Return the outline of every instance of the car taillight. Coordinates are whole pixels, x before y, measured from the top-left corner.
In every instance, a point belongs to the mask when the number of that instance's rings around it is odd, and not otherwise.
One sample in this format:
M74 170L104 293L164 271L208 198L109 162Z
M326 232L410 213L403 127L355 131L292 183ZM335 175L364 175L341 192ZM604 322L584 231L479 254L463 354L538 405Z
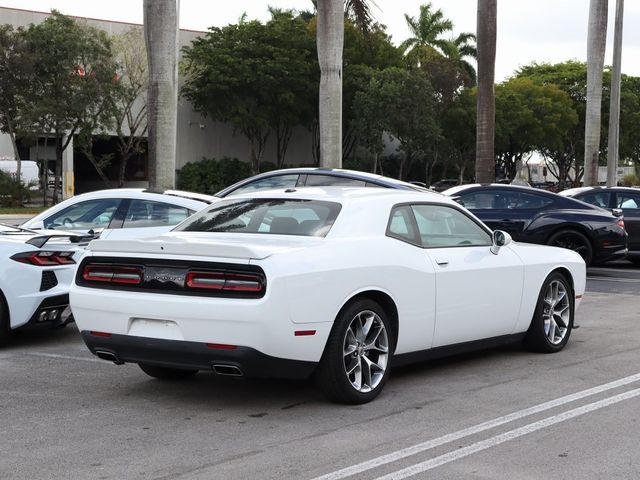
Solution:
M625 225L624 220L623 218L618 218L615 223L620 227L623 229L625 229Z
M54 266L75 264L73 257L74 252L68 251L33 251L31 252L17 253L10 258L17 262L39 266Z
M132 266L106 265L98 264L88 264L83 268L82 276L85 281L92 282L117 284L138 285L142 283L143 275L143 271L142 267Z
M262 276L252 274L218 271L214 272L208 271L189 271L186 277L186 287L193 289L199 289L234 292L261 293L264 288L264 281Z

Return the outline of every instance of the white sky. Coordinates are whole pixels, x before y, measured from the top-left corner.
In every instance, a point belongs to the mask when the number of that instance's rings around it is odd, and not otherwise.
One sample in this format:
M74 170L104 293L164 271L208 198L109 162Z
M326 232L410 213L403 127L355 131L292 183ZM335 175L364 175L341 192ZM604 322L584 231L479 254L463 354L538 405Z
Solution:
M498 0L498 19L496 77L498 81L512 74L517 67L534 61L558 62L571 59L586 60L586 37L589 0ZM269 17L267 6L311 10L311 0L181 0L180 25L182 29L205 30L210 26L222 26L236 22L245 11L251 19L265 20ZM47 12L54 7L64 14L137 23L142 23L142 0L0 0L0 6ZM394 43L398 44L410 35L403 14L418 16L419 8L427 0L374 0L378 8L373 9L377 20L386 25ZM623 43L622 68L624 73L640 77L640 1L627 1L625 5L625 21ZM476 22L476 0L432 0L433 7L442 9L445 15L454 22L454 34L462 31L475 32ZM606 63L611 63L615 0L609 0L609 25ZM4 23L0 14L0 24Z

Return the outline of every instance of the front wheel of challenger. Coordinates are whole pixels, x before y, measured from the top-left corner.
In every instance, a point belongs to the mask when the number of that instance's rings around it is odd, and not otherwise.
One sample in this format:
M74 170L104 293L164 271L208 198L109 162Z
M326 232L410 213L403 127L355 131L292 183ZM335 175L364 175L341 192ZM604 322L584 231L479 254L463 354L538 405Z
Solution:
M171 368L140 363L139 366L146 374L152 377L163 380L180 380L189 378L195 375L199 371L197 370Z
M316 374L316 379L322 392L332 400L349 404L361 404L371 401L379 395L389 376L393 342L391 326L387 314L379 304L369 299L361 299L353 302L343 309L337 318L330 334Z
M568 341L574 321L574 300L571 285L564 275L554 272L549 275L545 281L540 292L532 321L525 338L525 346L531 350L546 353L552 353L562 350Z

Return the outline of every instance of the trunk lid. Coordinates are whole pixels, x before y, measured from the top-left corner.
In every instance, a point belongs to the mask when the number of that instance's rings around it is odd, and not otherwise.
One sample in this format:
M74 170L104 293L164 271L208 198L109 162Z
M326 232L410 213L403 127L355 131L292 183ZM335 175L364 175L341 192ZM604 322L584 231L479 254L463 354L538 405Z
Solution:
M322 243L323 238L304 236L261 234L244 234L197 232L170 232L161 236L141 239L123 240L95 240L90 243L89 248L92 252L102 255L109 253L155 254L253 260L259 260L264 259L272 255L315 246Z

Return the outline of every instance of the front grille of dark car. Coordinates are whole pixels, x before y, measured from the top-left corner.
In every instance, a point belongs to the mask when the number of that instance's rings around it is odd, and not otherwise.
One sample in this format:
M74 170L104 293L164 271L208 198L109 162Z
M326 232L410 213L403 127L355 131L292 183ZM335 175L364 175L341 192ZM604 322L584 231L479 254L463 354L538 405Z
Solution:
M57 278L54 271L43 271L41 281L40 287L40 291L45 291L54 288L58 283Z

